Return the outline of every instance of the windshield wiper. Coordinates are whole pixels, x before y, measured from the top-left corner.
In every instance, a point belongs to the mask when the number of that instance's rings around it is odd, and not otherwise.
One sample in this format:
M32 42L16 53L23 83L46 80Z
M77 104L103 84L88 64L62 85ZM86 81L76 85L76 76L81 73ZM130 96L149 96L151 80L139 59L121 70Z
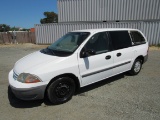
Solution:
M51 50L48 46L46 49L50 51L54 56L55 54L52 49Z

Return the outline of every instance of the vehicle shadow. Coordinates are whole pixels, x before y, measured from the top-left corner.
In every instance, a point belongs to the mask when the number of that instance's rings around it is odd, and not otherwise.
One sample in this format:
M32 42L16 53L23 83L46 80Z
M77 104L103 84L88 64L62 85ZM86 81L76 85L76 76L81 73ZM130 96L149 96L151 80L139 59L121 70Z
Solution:
M88 92L96 88L103 86L107 84L108 85L112 85L113 82L122 79L120 78L124 78L126 76L130 76L126 71L126 73L122 73L118 75L114 76L110 78L105 79L101 81L95 83L87 86L79 89L74 95L77 96L75 95L81 96L85 96L85 94L83 93ZM54 105L50 103L49 100L46 100L45 99L44 104L49 106Z
M41 106L42 103L43 105L43 103L48 106L52 106L53 104L49 102L48 98L45 95L45 99L41 100L28 101L24 101L17 98L15 96L12 92L12 91L9 85L8 87L8 98L10 102L10 104L12 107L19 108L31 108L39 106ZM101 81L87 86L79 89L74 95L85 96L83 93L87 92L99 87L103 86L107 84L107 85L111 85L114 81L121 80L119 79L126 77L124 76L129 76L129 74L127 73L123 73L115 76Z
M84 95L83 93L87 92L99 87L106 85L112 85L113 82L122 79L120 78L125 78L123 77L128 76L128 73L123 73L118 75L117 75L103 80L93 84L87 86L80 89L78 89L80 90L75 93L75 95L85 96Z

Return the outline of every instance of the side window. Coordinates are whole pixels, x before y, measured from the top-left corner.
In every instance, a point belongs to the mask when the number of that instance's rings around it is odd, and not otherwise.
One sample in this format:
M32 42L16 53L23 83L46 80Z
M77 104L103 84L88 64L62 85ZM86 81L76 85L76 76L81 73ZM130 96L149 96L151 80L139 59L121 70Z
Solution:
M145 43L145 39L144 38L139 32L135 31L131 31L130 34L132 38L132 43L133 41L134 45L144 44Z
M110 31L109 33L112 41L112 45L114 50L123 49L124 48L131 47L132 43L131 45L131 41L128 31Z
M106 32L100 32L102 33L98 33L94 35L89 39L84 48L87 50L94 50L96 54L104 53L105 52L109 51L109 40Z

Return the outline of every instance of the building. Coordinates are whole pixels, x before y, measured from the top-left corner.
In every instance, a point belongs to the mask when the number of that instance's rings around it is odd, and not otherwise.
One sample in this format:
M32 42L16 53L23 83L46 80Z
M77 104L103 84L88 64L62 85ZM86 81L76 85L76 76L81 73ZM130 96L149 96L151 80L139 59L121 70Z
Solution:
M30 28L30 32L35 32L35 28Z
M119 21L117 22L128 21L155 21L160 20L160 0L58 0L58 8L59 22L85 22L83 21L92 22L114 22Z
M150 45L155 45L160 44L160 10L160 0L57 0L58 6L58 17L59 23L45 24L39 24L35 25L36 33L36 43L39 44L48 44L52 43L67 32L80 29L102 28L132 28L139 29L144 33L148 40Z

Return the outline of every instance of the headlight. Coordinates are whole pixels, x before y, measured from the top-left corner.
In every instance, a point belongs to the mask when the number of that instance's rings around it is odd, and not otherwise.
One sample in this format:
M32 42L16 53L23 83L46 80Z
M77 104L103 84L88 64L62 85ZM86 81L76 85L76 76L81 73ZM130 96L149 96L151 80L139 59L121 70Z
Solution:
M37 76L27 73L22 73L18 76L17 81L24 83L34 83L41 82L41 81Z

